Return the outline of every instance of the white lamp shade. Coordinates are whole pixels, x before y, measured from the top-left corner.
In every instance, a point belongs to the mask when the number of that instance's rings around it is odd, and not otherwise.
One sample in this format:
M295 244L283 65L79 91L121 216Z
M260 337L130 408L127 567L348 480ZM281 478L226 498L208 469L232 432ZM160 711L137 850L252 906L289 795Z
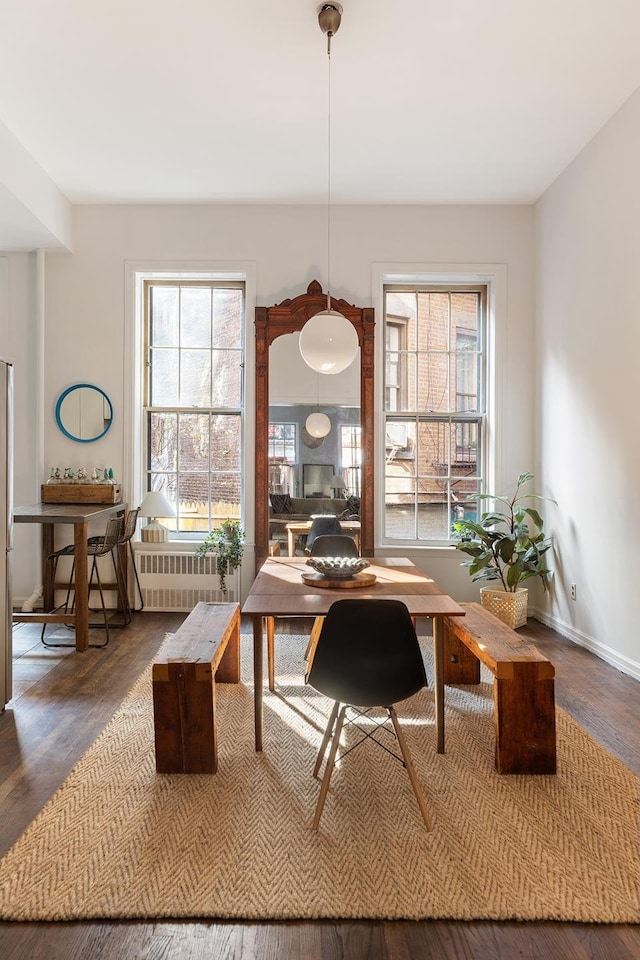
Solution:
M331 479L330 483L330 487L334 489L344 490L346 487L343 476L336 473Z
M325 437L329 434L331 427L331 423L328 417L324 413L317 412L309 415L306 420L305 425L307 431L312 437L319 438Z
M305 324L300 334L299 343L300 352L306 364L317 372L325 374L337 374L346 369L355 359L358 349L358 334L349 320L337 311L327 310L313 316Z
M175 510L164 494L160 491L150 491L144 496L140 509L140 516L154 518L161 517L163 518L175 516Z

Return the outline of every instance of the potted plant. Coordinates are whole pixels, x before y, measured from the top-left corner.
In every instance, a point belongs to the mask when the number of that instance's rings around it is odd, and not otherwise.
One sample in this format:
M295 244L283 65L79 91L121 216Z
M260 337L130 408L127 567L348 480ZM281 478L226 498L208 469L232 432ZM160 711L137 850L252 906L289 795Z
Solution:
M217 528L208 533L196 551L196 557L203 557L210 551L216 553L216 571L220 580L220 589L223 594L227 593L226 576L234 571L241 565L244 548L244 531L239 520L227 519Z
M520 492L523 486L533 480L532 473L522 473L517 480L513 496L486 494L471 495L466 502L489 500L495 504L494 509L481 514L478 519L459 519L453 523L455 534L460 537L455 547L471 557L461 565L467 566L474 582L494 581L496 588L486 587L480 590L482 604L512 628L525 625L527 614L528 590L519 584L533 577L539 578L546 592L550 575L544 556L551 546L551 540L544 535L542 517L534 507L523 504L528 500L553 500L530 493ZM531 520L535 529L530 529Z

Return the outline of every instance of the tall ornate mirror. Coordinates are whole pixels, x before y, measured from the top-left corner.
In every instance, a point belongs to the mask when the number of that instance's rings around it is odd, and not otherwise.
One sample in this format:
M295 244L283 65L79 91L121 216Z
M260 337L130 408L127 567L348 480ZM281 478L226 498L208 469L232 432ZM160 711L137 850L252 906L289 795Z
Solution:
M269 495L274 467L269 458L270 388L270 348L276 339L299 332L309 318L326 309L327 299L318 281L312 281L306 293L273 306L256 308L256 471L255 478L256 565L260 566L269 553ZM373 506L373 394L374 360L374 309L369 307L361 308L333 298L330 306L345 316L353 325L358 335L360 368L359 385L359 410L346 405L330 406L323 392L332 377L322 377L323 385L318 387L318 401L323 400L322 410L330 411L332 421L348 424L357 421L361 428L361 465L358 472L357 485L360 501L361 553L372 557L374 541ZM314 442L303 429L303 442L313 452L306 456L310 462L335 464L335 458L327 458L319 451L313 450ZM309 369L310 382L315 384L317 375ZM304 490L301 484L300 489L293 491L303 497ZM315 496L327 491L321 486ZM348 469L344 474L349 479Z

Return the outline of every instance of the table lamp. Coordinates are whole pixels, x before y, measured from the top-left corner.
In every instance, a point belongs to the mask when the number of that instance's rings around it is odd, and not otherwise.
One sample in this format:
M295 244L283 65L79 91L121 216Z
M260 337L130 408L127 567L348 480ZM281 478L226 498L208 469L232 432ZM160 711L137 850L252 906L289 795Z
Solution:
M175 510L161 491L150 491L145 495L140 508L139 516L151 518L150 522L141 528L141 540L145 542L168 542L168 529L157 521L157 517L166 518L175 516Z
M346 485L342 476L338 474L336 474L332 477L329 485L333 490L335 498L342 498L342 492L346 489Z

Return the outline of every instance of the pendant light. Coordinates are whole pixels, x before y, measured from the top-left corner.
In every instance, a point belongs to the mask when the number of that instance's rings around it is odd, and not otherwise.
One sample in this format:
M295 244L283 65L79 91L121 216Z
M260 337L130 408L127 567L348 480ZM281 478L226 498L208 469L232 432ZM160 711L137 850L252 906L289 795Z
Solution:
M331 424L329 418L324 414L320 412L314 412L307 417L305 424L306 429L311 436L317 438L322 438L328 435L331 428Z
M330 74L331 52L331 39L339 29L343 9L341 3L322 3L318 9L318 22L322 31L327 37L328 73L328 144L327 233L327 309L311 317L305 324L300 334L299 346L302 357L306 364L318 373L334 375L345 370L355 359L358 349L358 337L355 329L348 319L337 311L331 309L330 280L331 250L331 81Z
M306 418L305 427L308 433L313 437L317 439L326 437L329 433L331 429L331 421L327 415L319 411L320 401L319 395L320 391L320 377L318 374L317 381L317 409Z

